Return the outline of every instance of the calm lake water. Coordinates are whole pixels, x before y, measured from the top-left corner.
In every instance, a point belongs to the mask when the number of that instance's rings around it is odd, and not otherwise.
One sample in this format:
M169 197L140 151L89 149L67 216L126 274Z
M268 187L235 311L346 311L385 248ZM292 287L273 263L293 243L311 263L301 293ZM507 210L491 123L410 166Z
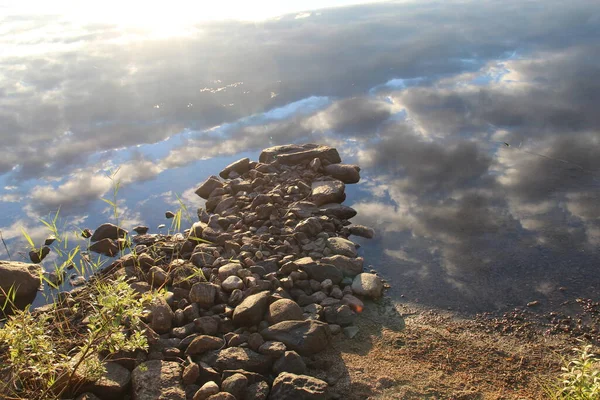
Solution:
M362 182L348 187L347 203L360 212L354 221L374 227L376 239L359 241L363 256L392 284L391 297L468 312L503 309L536 300L547 306L580 296L598 298L600 287L600 9L596 1L520 1L379 3L303 12L259 21L215 21L192 23L175 33L96 22L84 23L50 15L12 14L0 18L0 228L14 259L24 259L27 246L20 233L23 226L39 244L47 234L38 219L60 208L61 224L93 228L111 218L111 209L100 198L112 198L111 172L123 183L118 195L122 224L127 228L146 223L155 233L167 210L177 210L179 195L192 211L204 203L193 192L197 184L240 157L257 159L261 149L275 144L316 142L338 147L344 161L361 165ZM50 270L56 257L52 256L43 262Z

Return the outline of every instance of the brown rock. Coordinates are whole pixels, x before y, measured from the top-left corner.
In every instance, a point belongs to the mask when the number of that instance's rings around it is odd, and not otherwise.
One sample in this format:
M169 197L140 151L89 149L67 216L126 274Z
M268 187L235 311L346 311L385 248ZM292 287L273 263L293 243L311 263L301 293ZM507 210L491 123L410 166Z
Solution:
M370 239L374 237L374 230L371 228L361 225L352 225L348 227L348 229L351 235L358 236Z
M215 176L211 176L196 189L195 193L199 196L204 199L208 199L210 194L213 190L217 188L221 188L224 184Z
M185 392L181 380L181 365L177 362L173 362L157 360L150 360L141 364L132 371L132 396L133 400L154 400L158 399L165 400L185 400Z
M36 264L40 263L50 252L50 248L47 246L43 246L42 248L38 249L30 250L29 255L31 262L35 263Z
M231 394L227 392L219 392L221 393L214 394L207 398L207 400L237 400L236 397Z
M361 257L354 258L342 255L334 255L329 257L325 257L320 260L323 263L329 264L333 265L339 269L345 277L346 276L353 277L363 272L363 265L364 259Z
M352 285L352 289L353 293L358 295L363 296L374 298L378 298L382 296L383 288L383 283L380 278L373 274L367 273L361 273L354 278Z
M355 165L341 164L331 164L323 168L324 173L347 184L351 184L356 183L360 180L359 167Z
M220 371L228 370L239 369L260 373L264 373L268 372L272 364L271 358L255 352L247 348L235 347L230 347L225 349L218 351L215 363L215 368Z
M326 146L322 146L315 144L305 144L301 145L289 144L291 145L276 146L265 149L261 152L259 159L260 163L270 163L276 160L282 164L293 165L311 161L315 158L319 158L322 162L324 161L330 164L342 162L337 149Z
M250 162L249 158L244 158L230 164L223 169L219 174L222 178L227 179L229 176L230 172L234 171L241 175L250 170Z
M287 299L281 299L272 303L269 307L268 316L268 320L271 324L275 324L283 321L294 320L303 320L303 312L299 305L295 302L291 300Z
M167 303L166 300L161 297L156 297L152 302L150 307L152 315L150 326L154 331L160 334L169 332L171 330L174 314L171 308Z
M284 321L271 326L260 333L265 339L270 340L279 341L285 344L288 349L294 350L303 355L311 355L319 352L323 350L328 346L330 339L330 333L326 323L312 320L304 321Z
M36 264L32 264L14 261L6 261L0 260L0 287L2 291L0 294L0 304L4 304L6 300L4 293L8 293L11 289L15 290L15 295L14 302L16 307L23 310L27 305L32 303L36 296L40 285L40 276L42 272L41 266Z
M182 376L182 380L183 384L187 385L195 383L198 378L200 374L200 368L198 364L194 363L190 363L184 368Z
M91 385L86 385L85 390L93 393L101 398L119 398L123 396L129 388L131 377L130 371L124 367L114 362L104 363L105 371L101 378L100 378Z
M193 400L205 400L211 396L215 394L219 393L219 387L216 382L212 381L210 381L206 383L193 395Z
M127 231L113 224L109 223L105 223L98 227L94 232L90 239L93 243L104 239L109 239L116 240L125 237Z
M105 255L111 257L113 257L118 254L119 250L117 243L113 240L109 238L103 238L90 245L88 249L99 254Z
M236 373L224 379L221 385L222 391L227 392L233 395L237 399L242 399L244 395L248 385L248 379L242 374Z
M316 181L312 183L311 200L316 206L320 206L331 203L341 203L346 199L345 190L345 186L343 182L336 180L328 180L326 181Z
M215 302L215 298L218 290L217 286L213 284L204 282L200 282L195 284L190 288L189 298L191 302L198 303L199 306L203 308L209 308L213 306Z
M324 264L320 263L318 264L314 264L303 266L304 271L308 274L309 278L313 279L319 282L322 282L328 279L334 284L340 283L343 278L343 274L338 268L333 265L329 264Z
M277 359L273 366L273 372L278 375L283 372L287 372L297 374L305 374L307 370L306 365L300 355L294 351L286 351L284 355Z
M283 372L275 378L269 398L275 400L324 400L328 399L327 390L328 384L321 380L305 375L298 375L286 372Z
M269 291L264 291L247 297L235 308L232 319L237 326L248 326L257 325L263 318L267 310L269 294Z
M192 340L185 352L186 355L193 355L202 354L208 351L221 349L225 345L225 341L221 338L205 335L199 335Z

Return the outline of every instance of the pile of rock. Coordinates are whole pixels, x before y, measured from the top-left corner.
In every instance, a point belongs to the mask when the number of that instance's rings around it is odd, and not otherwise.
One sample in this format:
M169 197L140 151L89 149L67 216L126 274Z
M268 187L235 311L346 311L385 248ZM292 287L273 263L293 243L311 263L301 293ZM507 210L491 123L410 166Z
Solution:
M120 359L120 378L106 377L88 386L88 400L94 394L104 399L121 398L131 391L133 399L315 399L328 398L333 395L326 382L308 375L312 355L326 349L333 335L342 333L352 338L358 330L351 324L363 307L362 297L380 298L385 284L376 275L363 272L363 258L357 255L356 245L347 238L351 235L373 237L372 229L348 222L357 211L341 204L345 199L345 184L359 182L358 166L342 164L336 148L309 144L272 147L263 151L258 162L242 159L226 167L218 177L212 176L199 186L196 193L206 200L205 208L198 210L199 220L186 233L169 236L149 234L144 227L137 227L135 254L123 257L104 271L104 275L125 274L133 278L131 285L141 293L156 287L168 287L167 297L154 300L147 319L150 348L148 353ZM114 255L125 232L106 223L93 234L91 250Z

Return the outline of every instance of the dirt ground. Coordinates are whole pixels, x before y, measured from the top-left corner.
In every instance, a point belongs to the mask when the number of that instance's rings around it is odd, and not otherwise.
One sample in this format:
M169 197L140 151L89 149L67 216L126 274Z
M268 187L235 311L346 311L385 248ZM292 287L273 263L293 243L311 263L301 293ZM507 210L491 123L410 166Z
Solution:
M351 341L342 334L336 336L331 349L315 357L311 367L317 376L327 381L340 399L454 399L458 400L493 399L540 399L547 398L543 389L559 375L563 356L567 355L576 342L572 336L562 333L550 334L519 318L515 321L489 318L460 319L450 313L420 309L413 306L396 304L385 298L380 303L368 303L356 322L360 332Z

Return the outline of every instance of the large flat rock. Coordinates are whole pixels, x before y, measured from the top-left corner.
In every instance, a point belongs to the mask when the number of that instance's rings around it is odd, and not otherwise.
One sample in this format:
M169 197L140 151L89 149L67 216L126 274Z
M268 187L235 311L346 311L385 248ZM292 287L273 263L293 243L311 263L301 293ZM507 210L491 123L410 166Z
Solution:
M259 160L262 163L270 163L276 160L282 164L291 165L300 164L304 162L309 162L315 158L319 158L322 162L324 161L329 164L341 163L341 159L336 149L331 147L315 144L307 144L299 145L292 144L288 145L276 146L262 150Z
M186 398L184 387L181 381L182 368L179 362L171 362L159 360L151 360L143 363L136 367L132 373L132 400L185 400Z
M310 355L315 354L323 350L328 346L330 339L330 332L327 324L319 321L309 320L304 321L284 321L271 326L261 331L261 335L268 340L278 341L284 343L288 349L294 350L302 355Z
M8 293L13 287L16 291L14 302L16 307L23 310L27 305L32 303L35 298L40 286L40 275L42 271L41 265L14 261L0 261L0 287L3 291L0 294L0 304L4 304L6 299L2 293Z

